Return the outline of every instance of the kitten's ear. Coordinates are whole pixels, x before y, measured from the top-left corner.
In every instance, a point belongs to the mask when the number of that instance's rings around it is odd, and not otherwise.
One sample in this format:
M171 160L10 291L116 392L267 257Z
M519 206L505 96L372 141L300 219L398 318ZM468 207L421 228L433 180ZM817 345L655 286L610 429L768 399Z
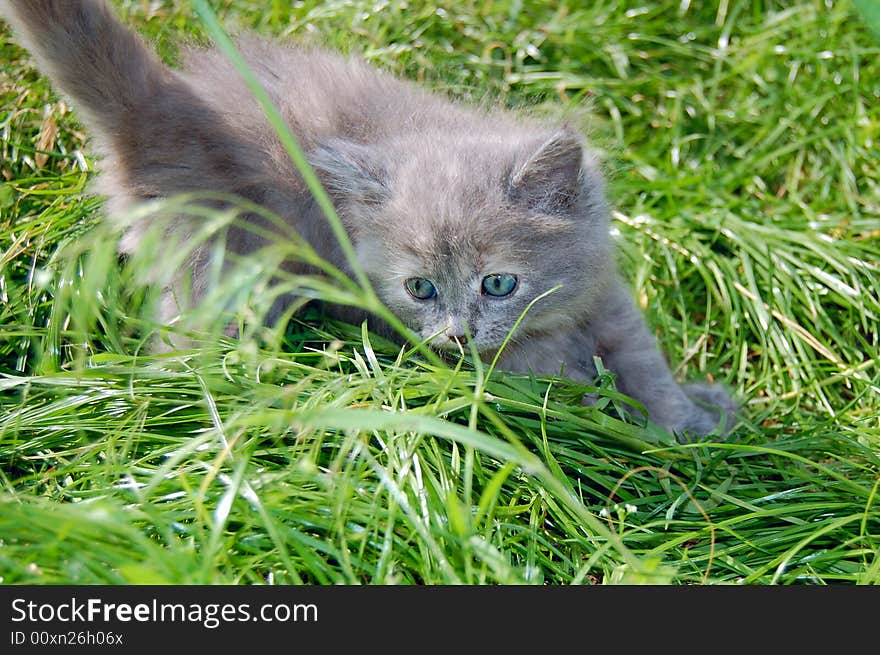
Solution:
M387 171L374 151L368 146L341 139L332 139L322 143L309 153L308 158L310 163L315 169L328 192L340 206L355 204L368 207L379 205L387 201L390 196Z
M562 211L571 207L580 192L583 180L583 150L581 140L577 134L569 129L563 128L557 132L513 167L508 182L508 195L514 202L527 204L530 208L551 212Z

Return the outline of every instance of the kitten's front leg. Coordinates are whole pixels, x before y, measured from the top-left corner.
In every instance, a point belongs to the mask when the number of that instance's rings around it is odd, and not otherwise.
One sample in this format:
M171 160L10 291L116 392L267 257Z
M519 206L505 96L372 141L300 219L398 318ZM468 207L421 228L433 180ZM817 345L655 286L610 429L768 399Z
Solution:
M502 368L514 372L532 372L539 375L564 375L572 379L592 381L597 373L592 358L598 354L604 366L616 375L618 390L640 402L645 408L651 421L676 434L703 436L713 432L727 433L734 424L736 405L723 387L709 384L677 384L664 357L625 288L618 283L611 286L606 296L595 306L602 309L583 324L551 334L534 335L522 338L503 353L498 365Z
M603 312L590 320L590 329L595 339L595 353L602 358L604 366L617 375L617 389L644 404L651 421L677 434L703 436L713 432L725 434L732 428L735 418L736 404L724 388L716 385L695 383L681 386L676 382L664 357L646 326L644 319L622 284L618 283L611 287L603 303L599 303Z

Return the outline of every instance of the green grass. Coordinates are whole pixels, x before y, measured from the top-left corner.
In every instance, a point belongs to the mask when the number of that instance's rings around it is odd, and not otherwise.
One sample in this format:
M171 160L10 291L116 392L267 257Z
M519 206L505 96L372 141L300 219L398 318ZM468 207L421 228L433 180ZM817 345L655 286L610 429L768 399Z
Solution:
M308 254L293 239L243 263L180 329L198 330L196 348L149 355L152 259L117 260L113 232L100 223L100 201L84 191L95 167L75 113L55 96L7 31L0 33L0 573L3 583L618 583L880 583L880 156L880 42L872 31L876 15L870 2L774 1L546 3L505 0L488 3L249 2L230 0L219 14L228 30L252 27L265 34L320 40L455 96L569 115L588 129L606 164L621 262L659 339L683 379L710 377L730 385L744 401L741 423L725 441L677 446L659 431L606 411L618 399L609 375L597 379L601 402L586 408L576 402L586 388L567 381L516 378L465 362L444 363L421 351L400 351L356 326L333 323L311 309L275 329L260 329L254 320L272 299L268 276L279 257ZM124 18L154 39L171 62L176 38L205 38L205 30L188 6L128 1L118 3ZM311 297L364 301L356 284L284 277L279 283ZM221 335L229 317L244 327L240 341ZM206 231L233 216L206 216ZM169 206L143 209L161 216Z

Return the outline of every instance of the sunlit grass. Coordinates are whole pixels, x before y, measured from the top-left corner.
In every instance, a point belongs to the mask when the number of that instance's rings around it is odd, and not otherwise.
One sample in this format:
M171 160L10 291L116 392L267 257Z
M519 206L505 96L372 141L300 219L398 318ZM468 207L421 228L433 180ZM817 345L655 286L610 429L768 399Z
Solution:
M279 285L306 296L360 302L358 286L325 278L271 277L279 258L310 255L295 239L272 246L251 261L239 261L197 311L183 316L173 330L190 334L193 347L152 354L147 346L164 331L150 320L157 260L150 250L119 262L113 229L97 228L100 202L83 194L92 165L75 112L54 97L7 32L0 36L3 82L0 91L0 435L0 575L6 583L578 583L609 582L876 583L880 581L879 444L880 207L876 142L880 132L878 42L849 3L764 2L607 4L585 8L511 3L223 3L222 22L230 29L252 27L266 34L323 41L458 97L568 115L589 130L608 171L621 263L681 378L712 378L733 388L744 403L742 421L725 441L684 446L605 409L618 398L607 375L588 388L565 381L513 377L465 362L440 362L306 310L291 322L263 328L260 321ZM175 37L206 34L189 8L128 1L119 4L124 18L154 38L171 61ZM156 240L169 207L143 208L157 217ZM578 404L584 390L600 393L596 407ZM209 232L236 216L205 216ZM240 326L241 339L223 336L229 322Z

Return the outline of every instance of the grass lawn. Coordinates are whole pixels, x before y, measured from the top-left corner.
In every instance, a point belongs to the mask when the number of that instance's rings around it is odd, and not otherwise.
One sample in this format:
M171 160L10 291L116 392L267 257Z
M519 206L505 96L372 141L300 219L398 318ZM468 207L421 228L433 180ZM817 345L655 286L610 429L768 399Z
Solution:
M101 202L87 190L96 168L76 113L54 94L4 27L0 34L0 582L5 583L613 583L880 583L880 13L871 2L776 0L545 2L248 2L213 2L225 29L318 40L459 98L567 116L586 129L605 164L621 265L679 377L727 383L743 401L742 422L723 440L680 446L656 428L610 411L617 401L609 373L596 380L600 401L589 408L577 403L586 388L562 379L516 378L469 361L449 362L382 342L363 327L334 323L309 308L282 330L258 331L250 320L272 293L266 282L276 252L242 267L201 310L210 317L231 303L245 331L239 341L223 336L223 324L203 327L196 348L151 354L145 348L154 289L145 284L142 259L117 260L113 233L101 221ZM121 0L119 11L173 62L175 40L206 37L188 3ZM294 279L311 296L358 298L356 286Z

